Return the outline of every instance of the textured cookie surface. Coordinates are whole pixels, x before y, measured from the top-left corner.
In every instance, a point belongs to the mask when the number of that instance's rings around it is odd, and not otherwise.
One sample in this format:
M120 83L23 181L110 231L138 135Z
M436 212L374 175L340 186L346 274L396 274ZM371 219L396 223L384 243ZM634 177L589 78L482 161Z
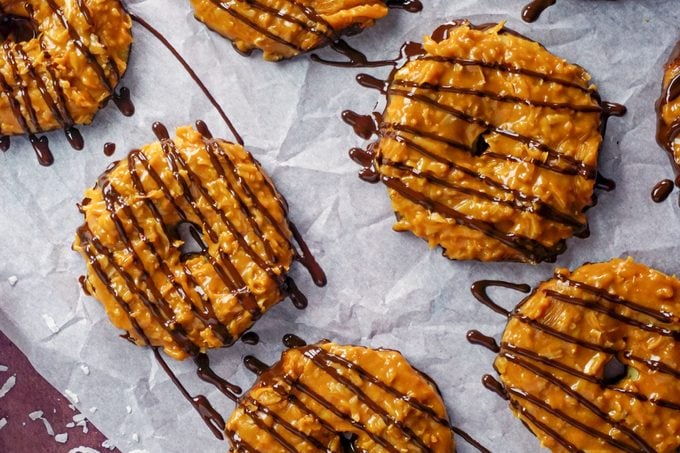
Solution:
M680 280L629 260L615 259L609 262L585 265L571 273L565 269L558 269L553 279L543 283L511 314L495 364L510 400L512 410L537 436L543 445L556 452L577 451L676 452L680 444L680 288Z
M231 452L313 452L320 451L337 452L354 451L378 453L387 452L415 452L426 451L448 453L454 451L454 443L444 404L435 385L421 373L411 367L399 352L387 350L374 350L356 346L341 346L330 342L286 350L279 362L261 375L254 387L243 396L227 424L227 433L231 441Z
M388 102L379 127L379 142L374 145L376 168L387 187L397 219L395 230L412 232L433 246L440 245L451 259L504 260L531 262L551 260L565 249L565 240L573 235L587 235L586 207L591 206L600 145L603 108L585 70L553 55L540 45L498 25L475 27L463 22L440 28L424 41L422 53L414 56L392 74L385 87Z
M678 42L664 68L664 72L661 96L657 103L658 122L657 131L657 139L660 145L666 149L670 155L677 175L680 176L680 42Z
M245 54L255 49L261 49L266 60L278 60L291 57L331 43L343 34L353 34L373 25L374 21L387 15L388 9L385 2L381 0L190 0L197 18L215 31L233 41L235 48Z
M0 88L4 96L0 97L0 132L4 135L29 134L90 123L96 113L109 98L125 70L132 41L130 18L118 0L1 0L0 4L3 14L2 32L5 38L0 51Z
M74 246L87 260L86 289L103 304L114 325L127 331L132 340L141 345L162 346L170 356L180 359L197 352L231 343L253 324L264 312L286 295L289 283L286 275L294 255L284 201L253 157L240 146L217 139L188 127L178 128L176 137L171 141L163 125L156 124L154 128L159 141L134 151L102 175L94 188L87 190L81 209L86 223L79 229ZM183 243L193 235L198 250L183 250Z

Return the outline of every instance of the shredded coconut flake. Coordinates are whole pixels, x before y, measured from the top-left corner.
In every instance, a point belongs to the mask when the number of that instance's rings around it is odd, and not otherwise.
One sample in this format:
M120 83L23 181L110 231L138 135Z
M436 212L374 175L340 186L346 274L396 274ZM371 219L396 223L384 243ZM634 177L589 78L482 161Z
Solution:
M126 412L129 414L133 413L132 412L132 408L130 406L126 406Z
M48 314L42 314L42 317L47 326L52 333L58 333L60 329L57 325L53 318Z
M116 448L112 441L111 441L107 439L107 440L104 441L101 446L104 448L111 450L115 449Z
M89 410L91 413L95 413L97 411L97 407L94 407L94 406L89 409Z
M81 364L80 366L81 370L85 375L89 375L90 374L90 370L88 366L85 364Z
M41 411L35 411L28 414L28 415L31 420L34 421L42 417L43 416L43 412Z
M140 439L138 434L137 433L133 433L132 436L132 440L137 443L138 443Z
M0 372L4 372L8 370L8 367L3 365L0 365Z
M16 376L15 374L11 376L10 376L0 388L0 398L4 397L15 385L16 383Z
M65 392L65 395L73 405L77 404L79 403L79 399L77 394L73 392L68 389L65 389L64 394Z
M69 452L67 453L100 453L99 451L89 447L80 446L69 450Z
M56 442L64 444L65 443L68 441L68 434L66 433L61 433L56 435L55 436L55 440Z
M11 286L15 286L17 284L18 280L19 279L15 276L11 276L7 279L8 281L8 282Z
M0 429L1 429L5 426L7 425L7 419L5 418L0 418Z

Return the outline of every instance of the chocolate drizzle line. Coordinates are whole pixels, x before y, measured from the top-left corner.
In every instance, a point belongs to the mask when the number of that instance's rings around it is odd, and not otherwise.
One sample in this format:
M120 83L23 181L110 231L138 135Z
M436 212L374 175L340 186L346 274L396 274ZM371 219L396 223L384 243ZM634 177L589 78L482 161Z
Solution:
M536 21L540 16L543 11L556 3L556 0L533 0L525 6L522 12L522 19L527 22L531 23Z
M653 396L648 396L634 390L619 387L617 382L608 382L606 378L592 375L562 363L557 360L504 341L499 345L494 338L485 335L476 330L470 330L467 335L468 342L484 347L558 388L592 413L634 442L635 446L594 429L554 408L544 401L520 388L508 388L489 375L484 375L483 385L510 402L511 406L526 419L569 451L578 452L582 451L562 435L541 421L518 401L524 400L589 435L597 438L618 449L628 452L654 452L654 448L623 422L614 419L596 404L576 391L550 370L556 370L585 381L598 385L601 389L614 391L625 394L634 399L674 410L680 410L680 404ZM679 341L680 332L620 313L615 307L622 306L638 314L665 323L678 322L678 316L661 310L657 311L622 298L607 291L567 277L558 272L555 278L570 287L580 289L591 297L586 298L569 295L550 289L542 290L546 296L562 303L580 306L585 309L601 313L628 325ZM619 359L626 359L630 367L639 363L655 371L673 376L680 380L680 372L658 360L640 357L627 350L621 351L585 341L549 327L520 313L519 308L526 302L526 298L512 311L507 311L491 300L485 290L492 285L529 292L528 285L520 285L508 282L483 280L472 284L472 292L476 299L496 312L518 320L566 342L615 356Z
M391 65L391 60L379 61L369 61L365 55L352 47L341 37L362 31L355 26L351 26L343 30L336 31L312 5L304 3L298 0L287 0L289 7L280 9L270 6L263 0L246 0L242 2L233 2L229 3L222 0L211 0L214 6L273 42L280 44L299 53L305 53L329 44L332 50L348 58L348 61L333 61L323 59L317 55L312 55L311 60L332 66L347 67L371 67ZM318 40L309 47L305 47L300 43L288 39L259 24L235 8L239 4L244 4L248 8L260 11L269 15L274 19L296 27L316 36ZM411 13L422 12L423 6L420 0L385 0L386 7L393 9L401 9ZM234 46L238 53L249 55L251 52L243 52ZM295 13L305 18L296 17Z
M657 128L656 139L658 143L667 153L676 177L675 180L675 185L680 187L680 144L677 150L678 156L677 158L674 144L675 140L680 137L680 117L676 118L670 125L666 123L662 115L662 111L666 105L677 100L680 96L680 69L677 74L673 76L666 86L662 86L662 92L655 104L657 115ZM652 193L652 197L655 202L661 202L667 198L672 190L672 180L669 185L669 180L663 180L655 186ZM668 68L680 66L680 41L678 41L671 53L666 64Z
M194 359L199 379L213 385L234 402L241 389L218 376L210 367L208 356L200 352L181 325L177 323L172 308L167 301L171 294L163 295L144 265L125 225L129 225L171 284L173 294L190 307L195 317L207 327L227 346L236 341L217 317L204 291L185 263L184 267L188 288L182 286L162 258L154 243L148 238L140 220L126 200L108 180L108 170L97 181L104 198L106 209L128 254L141 274L140 284L117 262L113 253L90 230L86 223L78 229L78 237L94 274L107 288L121 309L126 312L137 341L150 346L150 341L132 314L134 310L118 293L100 262L104 259L123 280L128 288L147 308L152 318L162 326L178 346ZM250 241L241 235L210 195L200 179L186 164L170 138L167 129L161 123L154 123L153 130L160 142L173 176L182 189L181 197L202 222L198 229L204 231L213 242L218 242L217 233L198 206L188 183L207 200L212 209L255 263L276 280L282 293L291 297L299 307L306 300L290 277L283 278L278 274L282 269L278 263L274 269L252 248ZM286 239L285 229L257 199L249 185L239 174L234 163L217 140L213 139L205 123L197 122L197 128L203 136L204 145L219 176L237 201L242 212L264 246L268 262L275 260L271 246L254 220L256 211ZM149 190L158 190L175 209L180 218L186 221L187 214L171 191L140 150L134 150L128 156L128 170L135 190L144 207L162 227L163 234L160 241L170 244L174 235L162 219L158 206L148 194ZM219 277L253 318L259 317L261 313L252 293L225 251L220 249L219 256L211 256L207 249L200 252L214 268ZM154 355L184 396L197 410L216 436L221 438L225 422L202 395L191 397L161 357L157 347L153 347ZM292 223L287 223L302 253L289 241L296 258L308 268L316 283L325 285L325 275ZM271 183L267 182L269 190L287 214L287 205ZM139 173L140 166L147 172L155 187L148 187ZM246 334L244 341L256 342L256 336ZM250 162L259 165L249 153ZM236 191L233 180L242 192ZM229 179L226 173L231 173L233 177Z
M532 262L551 261L566 248L564 239L548 246L522 235L502 231L494 225L466 215L411 189L397 178L379 175L378 168L386 166L406 176L425 180L430 184L540 216L545 219L571 228L574 236L586 238L589 234L588 224L573 214L562 212L536 196L513 189L492 177L479 173L444 156L430 151L414 139L423 138L472 155L520 163L524 162L552 172L594 180L596 188L608 191L615 189L615 183L599 174L597 168L565 154L533 137L520 134L438 101L430 96L439 93L451 93L482 98L497 102L599 115L602 136L609 116L623 116L627 110L622 105L601 101L597 92L588 87L553 76L512 65L452 57L426 55L419 43L405 43L399 57L391 62L396 67L385 81L367 74L357 75L357 82L364 87L376 90L388 97L402 97L416 103L423 103L458 120L481 127L485 130L472 146L404 124L384 122L381 114L363 115L350 111L343 111L342 119L353 128L357 136L367 140L376 135L379 141L369 144L366 149L354 148L350 149L350 157L362 167L358 177L370 183L381 181L401 196L429 210L495 239L518 252ZM596 104L560 103L526 99L484 90L395 79L399 60L406 62L417 60L437 61L441 63L478 67L482 70L492 70L510 74L519 74L588 94ZM491 192L458 185L400 162L389 161L381 155L378 145L380 140L392 140L436 162L446 165L451 172L459 172L485 185ZM490 132L524 144L529 148L542 151L546 159L523 157L489 151L483 137ZM454 21L439 28L432 33L432 39L439 41L446 39L451 28L464 24L482 31L491 25L472 26L466 21ZM504 28L501 33L519 35L514 31Z
M142 18L134 14L130 14L131 18L149 32L170 51L174 58L179 62L194 81L199 87L209 101L217 111L238 144L243 145L243 140L237 131L233 124L220 105L193 69L172 44L161 33Z
M406 439L420 451L428 452L433 451L408 426L392 417L377 401L373 400L347 376L339 371L336 365L345 370L355 372L365 381L377 387L396 398L405 402L438 424L448 428L482 453L491 453L462 429L451 426L447 418L440 416L430 407L416 400L385 383L359 365L340 356L327 351L315 345L307 345L305 341L291 333L283 337L284 346L301 349L305 358L330 377L339 385L349 390L387 425L399 430ZM286 376L275 375L275 367L270 367L251 355L244 358L245 367L268 382L277 381L271 387L304 413L314 418L325 431L340 438L345 452L357 452L356 442L357 436L349 433L339 432L302 401L299 396L304 395L309 398L358 430L363 432L383 448L393 453L398 451L385 438L369 430L367 426L354 420L299 380L293 380ZM283 439L277 431L277 425L305 442L323 451L328 450L320 440L296 429L280 416L251 396L244 396L239 401L239 406L260 428L269 434L285 449L293 453L297 450ZM254 447L246 443L233 432L227 432L234 447L239 451L257 452ZM271 417L274 423L269 426L261 422L258 413ZM247 405L255 406L254 410ZM429 377L422 375L430 381Z

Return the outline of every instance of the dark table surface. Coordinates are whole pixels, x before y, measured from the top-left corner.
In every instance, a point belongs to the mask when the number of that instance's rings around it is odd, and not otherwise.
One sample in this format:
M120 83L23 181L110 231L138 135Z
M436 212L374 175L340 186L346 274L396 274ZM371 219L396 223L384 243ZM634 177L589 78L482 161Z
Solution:
M79 452L78 447L86 447L101 453L121 453L116 449L110 449L105 445L106 437L72 406L69 400L39 375L22 352L0 331L0 453L60 453ZM92 453L92 450L79 450Z

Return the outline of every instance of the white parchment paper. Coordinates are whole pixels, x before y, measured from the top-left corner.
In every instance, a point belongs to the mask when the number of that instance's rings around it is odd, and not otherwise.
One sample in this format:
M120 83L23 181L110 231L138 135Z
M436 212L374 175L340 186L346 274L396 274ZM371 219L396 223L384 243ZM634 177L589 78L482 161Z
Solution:
M490 264L449 261L411 235L391 232L393 217L384 186L363 184L356 176L357 166L347 157L347 150L362 143L338 117L344 108L368 114L379 99L377 92L358 87L353 78L361 70L332 68L313 63L304 57L276 65L236 54L229 43L193 18L188 1L140 0L126 2L131 10L158 27L187 58L229 114L249 147L291 202L291 213L328 275L328 287L316 288L301 268L293 272L310 301L309 309L300 312L286 301L267 314L254 329L263 337L259 346L240 345L211 353L216 370L247 389L254 378L239 365L244 354L254 354L271 364L280 354L282 334L291 331L311 341L322 338L398 349L439 383L454 422L495 452L539 451L539 445L499 398L482 388L480 376L491 371L492 353L466 343L465 334L471 327L498 336L504 328L503 319L473 301L468 286L479 278L501 278L534 284L551 276L553 265ZM224 452L229 446L216 440L146 351L121 340L96 300L82 295L76 278L84 272L84 262L70 247L76 227L83 221L74 204L111 161L121 159L129 149L154 140L150 125L159 120L171 128L204 118L217 136L229 137L217 114L175 60L149 33L135 25L135 43L124 85L130 87L138 113L126 119L112 105L102 110L91 127L82 127L87 149L73 152L60 133L48 134L57 162L50 168L40 168L26 139L14 139L11 150L0 157L0 328L25 352L38 370L58 389L77 395L77 405L121 451L178 452ZM661 66L680 32L680 0L560 1L533 24L525 24L518 18L525 0L424 0L426 10L416 15L394 10L374 28L349 40L375 58L393 56L405 40L419 40L443 22L464 16L477 23L506 20L509 26L543 43L549 50L589 69L605 100L625 103L630 110L624 118L612 118L600 160L602 172L619 183L615 192L601 194L599 204L589 212L592 235L586 240L573 239L556 264L569 267L628 254L664 271L680 274L680 218L676 193L665 204L653 205L649 193L655 182L672 174L665 153L654 143L655 116L652 104L660 92ZM172 364L192 392L207 393L227 418L233 405L195 377L189 363ZM106 158L101 149L110 140L119 146L114 156ZM496 293L509 307L519 299L515 294ZM459 451L472 451L461 441ZM382 76L385 69L367 71Z

